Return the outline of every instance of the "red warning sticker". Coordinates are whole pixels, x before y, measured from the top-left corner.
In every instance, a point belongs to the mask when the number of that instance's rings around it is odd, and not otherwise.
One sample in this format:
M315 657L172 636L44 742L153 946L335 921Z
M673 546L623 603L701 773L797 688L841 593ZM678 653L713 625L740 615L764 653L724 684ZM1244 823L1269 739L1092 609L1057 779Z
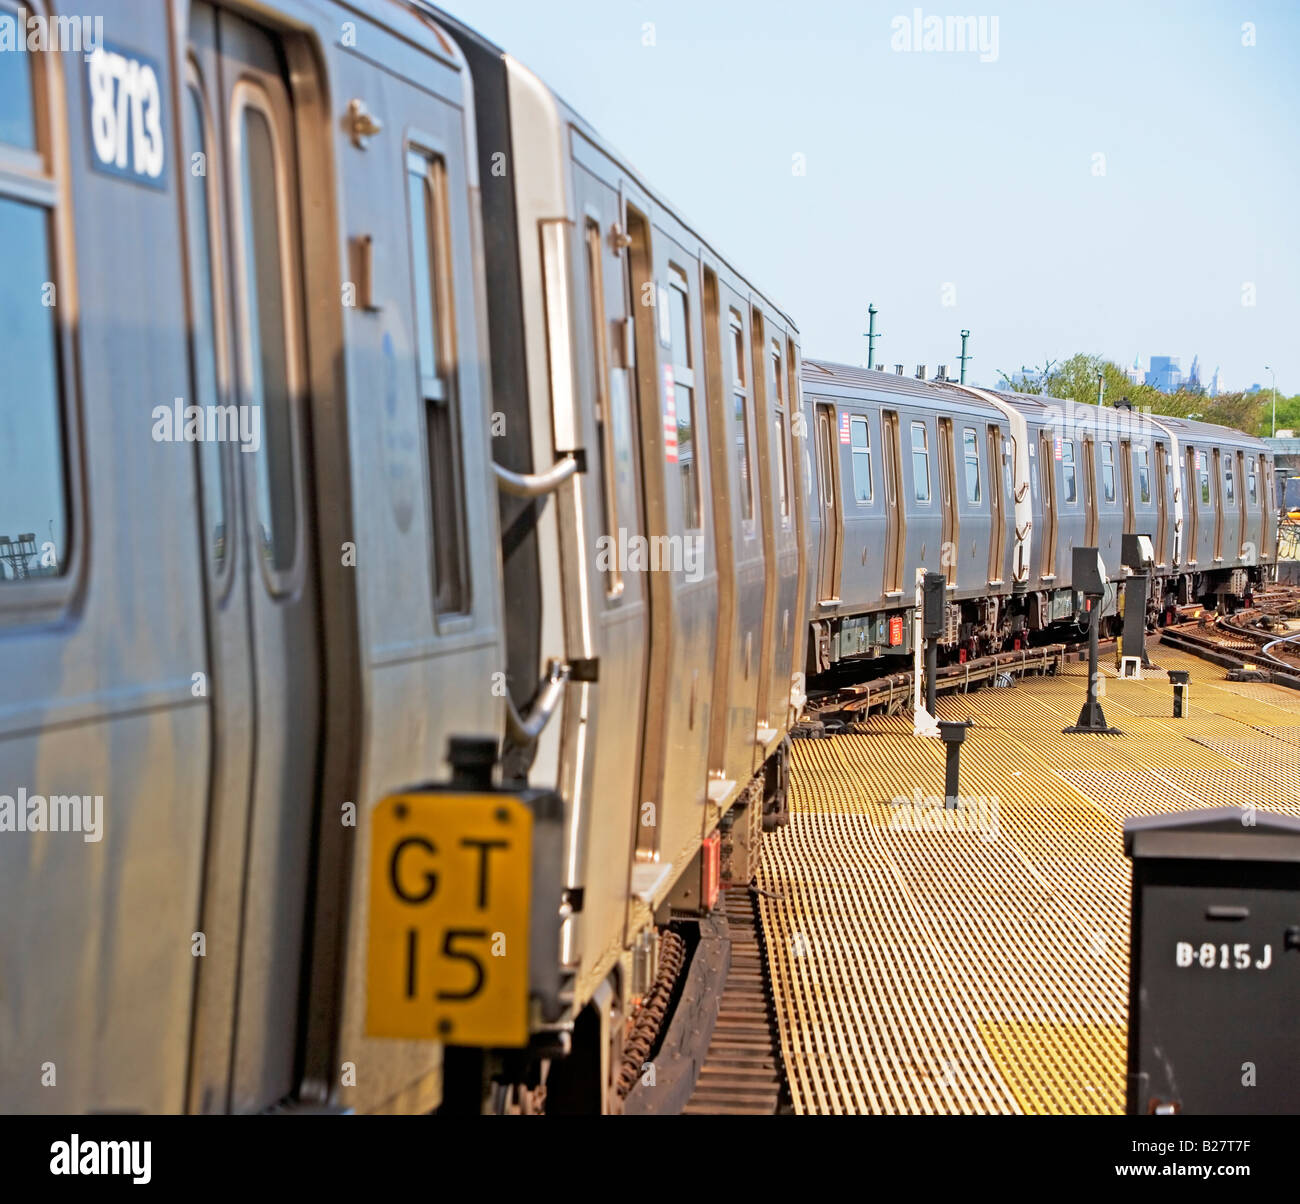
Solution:
M678 459L677 426L673 369L671 365L666 364L663 368L664 390L664 408L663 412L664 428L665 457L668 462L676 463Z

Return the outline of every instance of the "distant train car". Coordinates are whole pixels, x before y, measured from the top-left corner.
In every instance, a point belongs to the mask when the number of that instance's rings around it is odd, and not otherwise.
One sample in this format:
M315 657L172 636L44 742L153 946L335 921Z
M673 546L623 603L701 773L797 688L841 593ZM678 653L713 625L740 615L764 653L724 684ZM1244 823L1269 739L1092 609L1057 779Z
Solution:
M1102 613L1114 624L1125 569L1121 562L1123 534L1144 533L1152 538L1154 584L1148 603L1151 619L1192 600L1242 600L1270 576L1276 557L1276 524L1271 515L1273 459L1262 441L1207 424L1061 400L808 360L803 375L806 416L814 437L815 496L808 534L816 588L809 612L808 659L810 677L855 660L910 655L917 569L943 572L948 582L948 623L939 643L952 654L980 655L1055 627L1062 636L1082 611L1071 577L1074 547L1098 547L1111 584Z
M1277 531L1273 456L1264 440L1195 420L1153 415L1152 426L1169 437L1169 458L1161 474L1172 494L1168 510L1175 516L1176 586L1167 592L1171 603L1223 596L1240 599L1262 580L1261 570L1277 560ZM1158 443L1162 458L1165 445Z
M848 366L808 361L803 374L805 411L815 444L816 506L810 509L810 563L816 564L809 670L822 673L841 659L910 653L913 631L900 615L915 603L915 571L920 566L946 575L951 620L944 644L962 643L973 653L998 645L1010 634L1008 604L1014 589L1015 513L1010 503L1011 433L1005 415L980 397L953 387Z

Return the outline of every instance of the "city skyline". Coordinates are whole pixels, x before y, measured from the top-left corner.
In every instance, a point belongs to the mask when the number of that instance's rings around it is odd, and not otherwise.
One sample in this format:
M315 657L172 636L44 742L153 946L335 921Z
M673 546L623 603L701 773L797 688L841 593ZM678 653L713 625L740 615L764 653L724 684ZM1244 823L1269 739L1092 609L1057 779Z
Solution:
M962 328L971 330L969 379L991 379L1024 363L1088 352L1127 365L1135 347L1211 348L1225 380L1272 385L1264 365L1276 369L1279 394L1300 391L1300 352L1292 335L1300 313L1300 250L1289 198L1300 192L1300 171L1288 122L1300 106L1300 10L1277 0L1131 6L1103 0L1085 23L1067 6L1004 2L961 46L946 23L930 50L914 31L967 7L821 0L800 8L797 23L773 0L708 7L666 0L648 6L565 0L562 14L517 0L452 0L451 14L491 37L555 88L687 216L696 230L793 316L807 356L864 363L866 304L881 308L877 361L956 365Z

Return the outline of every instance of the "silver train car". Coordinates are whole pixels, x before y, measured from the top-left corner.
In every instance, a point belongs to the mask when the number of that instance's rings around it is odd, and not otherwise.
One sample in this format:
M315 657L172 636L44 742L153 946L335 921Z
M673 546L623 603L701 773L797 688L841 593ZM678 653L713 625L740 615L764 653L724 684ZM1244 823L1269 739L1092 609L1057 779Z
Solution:
M76 51L0 55L0 633L7 657L0 692L0 1111L61 1112L428 1111L546 1105L552 1110L618 1111L626 1037L656 976L663 933L751 876L762 832L785 813L789 740L812 676L850 659L903 651L910 577L921 563L948 572L959 644L988 649L1067 617L1069 541L1095 537L1107 549L1154 514L1165 532L1159 604L1262 581L1275 538L1272 463L1255 440L1163 418L1164 455L1142 436L1057 450L1037 400L803 363L795 323L542 82L502 50L422 2L391 0L366 11L332 0L109 0ZM490 823L528 814L532 843L464 838L480 809ZM448 773L448 748L491 748L487 774ZM51 18L48 3L0 1L0 22ZM483 923L492 850L507 858L490 926Z
M809 360L803 373L804 411L814 435L817 506L811 510L809 535L816 552L808 653L809 677L851 661L911 654L912 631L901 615L914 604L916 570L940 572L947 577L949 620L941 643L958 656L986 655L1078 621L1080 598L1071 585L1073 548L1097 546L1113 585L1102 613L1113 627L1125 569L1120 559L1123 534L1150 535L1155 556L1147 608L1152 625L1189 602L1239 604L1277 573L1277 517L1273 456L1263 440L1197 421L965 386L946 379L930 380Z

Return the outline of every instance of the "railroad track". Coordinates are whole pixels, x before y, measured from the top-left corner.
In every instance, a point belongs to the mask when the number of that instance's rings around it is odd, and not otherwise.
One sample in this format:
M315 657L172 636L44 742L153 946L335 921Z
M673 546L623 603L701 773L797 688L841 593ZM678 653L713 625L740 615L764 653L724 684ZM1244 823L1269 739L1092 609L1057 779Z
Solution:
M1207 614L1196 621L1172 625L1161 630L1161 641L1233 670L1258 673L1261 679L1300 690L1300 589L1293 587L1276 587L1257 595L1254 606L1231 616L1212 618Z
M754 890L738 885L725 891L724 908L731 944L731 961L706 1059L683 1114L771 1115L777 1112L785 1099L782 1065Z
M793 734L799 737L822 732L809 730L828 723L833 725L864 719L875 710L889 714L901 713L911 707L913 699L913 675L910 669L811 692L802 724ZM1070 650L1066 644L1052 644L1003 652L937 667L936 690L939 694L955 691L966 692L992 684L1000 677L1054 674Z

